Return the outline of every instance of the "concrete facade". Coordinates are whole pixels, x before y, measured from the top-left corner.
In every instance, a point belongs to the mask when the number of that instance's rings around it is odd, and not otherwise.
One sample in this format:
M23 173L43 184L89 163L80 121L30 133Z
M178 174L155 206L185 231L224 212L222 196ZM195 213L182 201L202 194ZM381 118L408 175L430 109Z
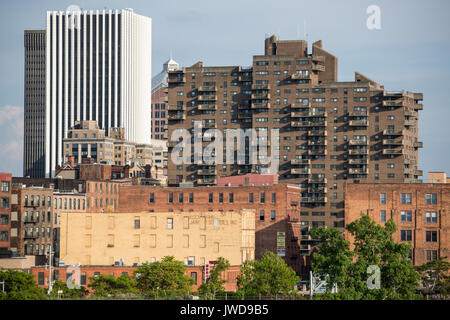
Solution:
M67 264L98 265L112 265L122 259L128 264L137 264L159 260L165 256L171 255L189 265L202 265L208 261L223 257L229 260L231 265L241 265L245 260L254 260L255 240L255 224L253 211L244 209L236 212L203 212L199 211L182 213L166 212L151 213L147 212L122 213L118 214L82 213L61 213L61 259Z
M450 252L450 185L446 184L349 184L345 186L346 193L345 218L346 224L360 218L361 214L369 215L377 224L383 224L392 218L397 227L397 231L394 235L394 240L412 244L411 258L414 265L420 265L440 257L449 257ZM347 240L352 241L351 237L346 233Z

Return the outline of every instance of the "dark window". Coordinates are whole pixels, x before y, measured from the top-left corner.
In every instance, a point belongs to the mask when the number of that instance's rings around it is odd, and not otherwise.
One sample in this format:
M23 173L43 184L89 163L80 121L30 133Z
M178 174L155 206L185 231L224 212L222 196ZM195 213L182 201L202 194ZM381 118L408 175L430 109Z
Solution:
M86 273L83 272L80 277L80 285L84 285L82 286L86 285Z
M173 193L169 193L169 203L173 203Z
M412 211L410 210L406 211L401 211L401 221L404 222L411 222L412 220Z
M58 280L59 278L59 270L54 270L53 277L54 280Z
M150 203L154 203L154 193L150 193L149 203L150 201Z
M426 242L437 242L437 231L426 231Z
M1 215L0 224L4 225L8 225L9 223L9 216L7 215Z
M276 211L275 210L271 210L271 220L275 220L276 216Z
M401 204L411 204L412 202L412 194L410 193L402 193L401 196Z
M44 285L44 272L38 272L38 285Z
M427 194L426 197L426 204L437 204L437 195L435 194Z
M265 193L263 193L265 192L261 193L260 198L260 203L265 203Z
M194 279L194 284L197 284L197 272L191 272L190 276L191 276L192 279Z
M412 241L412 231L410 230L401 230L401 241Z
M232 203L234 202L234 194L233 193L229 193L229 202Z
M189 196L189 203L193 203L194 201L194 197L193 193L190 193Z
M260 221L264 221L264 218L265 214L264 210L261 210L260 213Z
M380 203L382 204L386 204L386 194L384 193L380 193Z
M134 228L136 229L140 229L140 220L139 219L135 219L134 222Z
M223 193L219 193L219 203L223 203Z
M209 203L212 203L213 201L213 193L209 193Z
M272 203L276 203L276 193L272 193L271 198Z
M249 193L249 203L253 203L254 199L253 201L253 193Z
M179 203L183 203L183 193L179 193Z

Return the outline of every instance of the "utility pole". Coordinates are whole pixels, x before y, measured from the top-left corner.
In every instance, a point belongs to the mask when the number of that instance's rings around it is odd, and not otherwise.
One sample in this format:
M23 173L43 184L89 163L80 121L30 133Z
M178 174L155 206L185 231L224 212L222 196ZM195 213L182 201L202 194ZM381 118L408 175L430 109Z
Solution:
M3 280L4 281L0 282L2 285L2 291L4 295L5 293L5 281Z
M49 259L49 279L48 294L50 294L52 290L52 283L53 285L52 276L52 249L50 246L50 249L48 253Z

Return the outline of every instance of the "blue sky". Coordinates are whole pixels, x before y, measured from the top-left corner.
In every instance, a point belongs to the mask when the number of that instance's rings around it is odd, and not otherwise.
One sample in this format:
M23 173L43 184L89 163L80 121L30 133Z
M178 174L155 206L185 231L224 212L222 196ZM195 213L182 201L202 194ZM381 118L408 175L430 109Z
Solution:
M45 11L50 10L63 10L73 4L86 9L98 9L133 8L137 13L151 17L153 21L152 74L158 73L172 49L174 59L184 67L203 60L204 65L251 65L253 55L263 53L265 36L277 34L280 39L303 39L305 20L309 42L323 39L323 48L339 58L339 81L353 80L355 70L384 85L387 90L394 91L402 89L424 93L424 110L420 113L419 136L424 145L419 154L420 169L424 170L423 179L427 179L427 171L445 171L450 174L450 126L450 108L446 105L450 99L450 1L444 0L415 1L397 0L340 0L292 1L286 0L234 1L199 0L129 1L33 1L18 0L14 1L2 1L0 5L0 116L0 172L11 172L15 175L22 175L23 121L23 76L24 72L23 33L25 29L43 29L45 25ZM370 5L378 5L381 10L381 30L369 30L366 26L367 15L366 8Z

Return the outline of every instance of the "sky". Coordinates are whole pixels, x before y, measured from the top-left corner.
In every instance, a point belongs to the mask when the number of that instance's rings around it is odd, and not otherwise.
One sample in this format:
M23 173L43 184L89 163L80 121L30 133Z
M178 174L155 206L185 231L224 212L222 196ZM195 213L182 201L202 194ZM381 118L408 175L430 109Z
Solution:
M251 0L229 0L225 1L211 0L108 1L92 0L69 1L59 0L35 1L16 0L0 2L0 172L10 172L17 176L22 175L23 150L24 60L23 35L25 29L45 29L45 15L47 10L64 10L72 4L88 10L133 8L135 12L152 18L152 75L159 73L172 50L174 60L184 66L189 66L201 60L206 65L234 65L251 66L253 55L264 54L264 38L275 33L280 40L307 39L311 45L313 41L322 40L324 49L338 57L339 81L353 81L355 72L359 72L384 86L387 91L407 90L424 94L424 110L419 113L419 141L424 141L424 148L419 149L419 169L424 171L424 182L429 171L446 171L450 176L450 108L446 105L450 100L450 1L444 0L415 1L411 0L305 0ZM369 30L366 23L369 16L366 9L371 5L377 5L380 9L381 30Z

